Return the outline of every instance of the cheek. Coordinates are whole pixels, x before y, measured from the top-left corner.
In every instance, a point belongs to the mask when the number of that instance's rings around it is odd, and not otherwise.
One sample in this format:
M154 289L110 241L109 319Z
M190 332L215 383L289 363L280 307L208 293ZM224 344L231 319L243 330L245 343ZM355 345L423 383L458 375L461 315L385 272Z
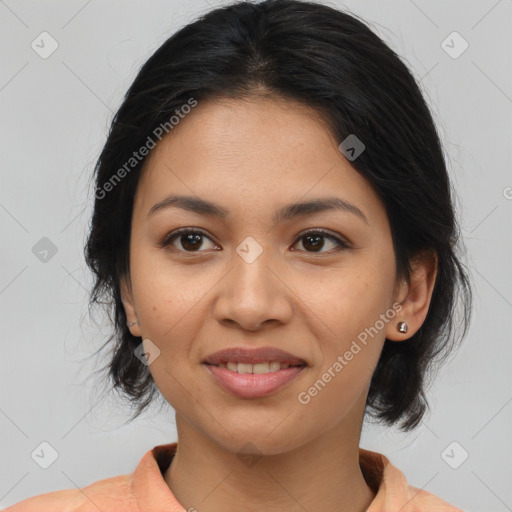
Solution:
M369 362L369 353L365 354L361 353L345 365L341 365L338 369L335 364L324 368L311 383L309 387L302 390L297 397L297 406L302 430L313 432L317 435L345 422L349 424L358 425L359 416L363 413L367 392L372 373Z
M375 326L382 314L387 311L393 291L394 273L390 271L392 265L364 260L359 264L348 267L338 274L335 279L317 293L316 301L323 320L329 328L329 346L335 348L337 352L349 346L351 341L357 339L360 334ZM377 325L380 338L385 336L381 321Z
M389 308L394 282L394 262L392 253L387 255L383 251L380 258L361 258L359 262L339 272L334 282L325 283L312 300L317 304L315 311L322 320L322 333L317 335L317 341L322 360L318 360L317 368L310 383L319 382L304 399L320 396L319 403L325 401L325 406L332 398L343 409L343 400L349 402L357 398L365 389L369 382L380 355L385 338L386 328L395 316L395 311Z
M197 316L198 306L204 298L205 292L214 284L209 282L209 277L191 266L179 266L170 262L162 249L155 249L143 247L133 249L131 263L132 284L140 318L145 330L144 334L148 337L152 336L163 343L167 344L168 340L176 336L176 331L180 332L180 338L184 338L183 330L190 321Z
M178 408L190 408L190 403L186 406L191 395L200 394L200 390L193 390L195 383L190 378L191 369L189 365L191 345L190 341L197 337L202 324L198 318L206 314L201 308L205 292L204 283L200 285L199 278L185 272L178 272L160 256L156 257L153 252L141 249L133 253L131 273L133 287L143 338L151 340L158 349L158 357L154 359L149 368L156 385L166 400Z
M385 313L388 298L379 287L363 279L347 279L347 284L351 285L347 291L337 288L332 288L331 301L324 299L324 303L329 305L328 311L324 310L325 323L331 328L323 331L323 335L317 337L319 355L318 364L312 367L310 377L297 395L297 401L303 408L303 427L307 429L307 424L320 430L328 430L332 425L342 421L348 412L358 410L364 405L369 384L382 349L385 338L385 323L381 319L381 314Z

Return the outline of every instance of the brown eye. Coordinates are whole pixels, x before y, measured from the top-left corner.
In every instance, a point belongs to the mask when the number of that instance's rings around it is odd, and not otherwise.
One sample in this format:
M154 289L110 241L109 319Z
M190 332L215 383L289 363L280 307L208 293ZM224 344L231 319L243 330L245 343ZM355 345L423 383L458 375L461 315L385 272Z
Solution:
M163 241L158 244L159 247L166 247L171 246L179 252L190 253L200 253L205 243L205 239L211 241L213 246L211 249L219 247L202 231L195 230L188 228L182 228L171 233L165 237ZM304 249L299 249L310 254L318 253L320 254L334 252L349 248L348 244L331 233L317 229L301 234L294 243L294 245L301 241ZM329 249L326 240L334 244L334 249ZM323 250L327 246L328 250Z
M303 234L298 237L294 245L299 241L304 240L302 244L306 251L313 253L330 252L321 250L326 246L325 239L327 239L335 243L336 248L334 250L336 251L349 248L348 244L347 244L332 234L321 230L314 230Z
M175 231L166 237L159 245L161 247L166 247L171 245L179 251L186 252L202 252L198 250L201 249L204 243L205 238L211 241L203 232L189 229L190 228L186 228ZM182 247L175 247L179 244Z

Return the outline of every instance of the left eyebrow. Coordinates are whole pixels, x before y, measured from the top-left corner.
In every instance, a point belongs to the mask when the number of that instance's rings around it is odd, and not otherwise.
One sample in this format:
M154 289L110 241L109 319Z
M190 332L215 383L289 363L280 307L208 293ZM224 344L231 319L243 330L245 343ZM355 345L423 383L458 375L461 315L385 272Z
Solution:
M306 202L294 203L286 206L277 212L274 218L274 222L278 223L300 216L311 215L325 211L334 210L342 211L354 214L362 219L367 225L369 224L367 218L360 208L353 204L347 201L337 197L329 197L316 199Z
M274 223L278 223L302 216L313 215L324 211L335 210L351 213L357 216L369 225L367 218L361 209L355 205L347 201L337 197L328 197L326 198L320 198L304 202L294 203L287 205L276 212L273 219ZM230 212L222 207L211 202L197 197L189 196L173 195L165 198L161 201L152 206L148 212L148 217L162 210L171 207L179 208L196 213L200 215L215 217L223 221Z

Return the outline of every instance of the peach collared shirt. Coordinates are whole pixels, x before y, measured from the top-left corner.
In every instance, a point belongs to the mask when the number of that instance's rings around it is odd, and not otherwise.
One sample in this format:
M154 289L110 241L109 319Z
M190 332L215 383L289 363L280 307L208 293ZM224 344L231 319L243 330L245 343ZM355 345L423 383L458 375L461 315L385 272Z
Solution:
M60 490L43 494L26 499L7 508L5 512L189 512L177 500L164 480L163 475L169 466L176 451L177 443L156 446L142 457L133 473L109 478L97 481L81 489ZM361 469L369 485L375 487L376 495L366 512L464 512L428 492L409 486L403 473L391 464L386 457L378 453L360 449L359 458Z

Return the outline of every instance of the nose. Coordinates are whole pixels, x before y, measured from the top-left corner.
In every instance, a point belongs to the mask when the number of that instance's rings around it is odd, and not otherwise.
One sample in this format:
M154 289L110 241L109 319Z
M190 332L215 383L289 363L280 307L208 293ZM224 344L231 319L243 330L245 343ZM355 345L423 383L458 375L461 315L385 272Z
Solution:
M219 296L215 304L214 315L218 322L230 327L236 326L247 331L260 331L263 325L270 324L280 325L290 321L293 311L292 303L293 293L279 274L279 267L276 263L269 261L264 251L257 259L251 262L246 261L236 253L234 256L232 269L219 284Z

